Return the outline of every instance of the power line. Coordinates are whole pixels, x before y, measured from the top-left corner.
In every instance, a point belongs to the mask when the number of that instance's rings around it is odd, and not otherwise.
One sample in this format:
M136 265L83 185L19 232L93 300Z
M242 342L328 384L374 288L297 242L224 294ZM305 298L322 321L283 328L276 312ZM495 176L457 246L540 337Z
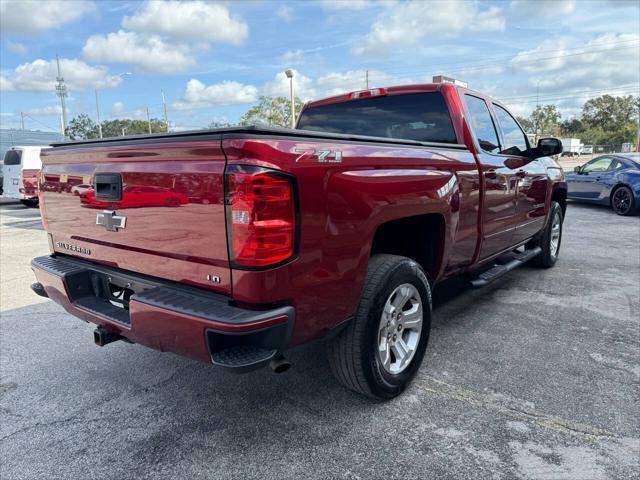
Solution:
M581 94L588 94L601 92L636 91L640 91L640 84L637 85L633 84L628 84L628 85L617 87L594 89L590 90L572 91L570 93L574 96L578 96ZM499 99L503 101L506 100L512 100L527 99L537 97L539 96L536 94L532 94L528 95L500 96ZM570 92L557 92L553 93L542 94L542 97L549 98L559 95L567 95Z
M585 55L609 51L612 49L606 49L598 50L588 49L582 52L565 54L553 56L528 59L529 62L539 61L574 56ZM479 67L489 66L496 67L495 63L487 64L483 62L491 62L503 60L511 60L523 52L519 52L516 54L481 59L483 63L476 65ZM615 46L633 43L636 45L630 45L620 48L632 48L637 47L640 43L638 40L628 40L628 41L605 43L594 45L592 47L599 48L605 46ZM464 65L469 62L464 61L441 63L443 62L425 65L424 68L431 67L440 68L444 66ZM401 74L414 73L431 72L433 69L425 70L412 70L410 66L409 68L401 68L394 71ZM535 53L544 54L555 52L562 52L580 49L582 50L588 48L583 46L564 49L548 50ZM464 70L477 67L471 63L462 69ZM534 55L532 52L526 55Z
M23 113L24 117L30 118L33 121L45 127L46 128L56 132L58 131L58 128L53 128L50 126L38 120L32 116L26 113Z

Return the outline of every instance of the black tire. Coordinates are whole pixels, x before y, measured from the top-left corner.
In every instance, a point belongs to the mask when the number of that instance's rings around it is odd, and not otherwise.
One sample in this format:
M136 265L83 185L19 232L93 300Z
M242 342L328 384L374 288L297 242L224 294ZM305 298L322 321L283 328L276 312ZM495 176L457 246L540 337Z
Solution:
M390 399L400 394L414 377L422 362L428 342L431 322L431 292L427 278L422 269L416 262L408 258L394 255L382 254L373 256L369 262L363 293L355 317L346 328L330 341L328 348L329 364L337 380L345 387L373 398ZM398 286L409 283L419 292L422 308L422 329L413 354L403 371L396 374L387 373L381 364L378 353L378 334L384 306Z
M37 199L24 199L20 202L25 206L30 208L34 208L39 206L39 200Z
M561 246L563 227L563 215L561 207L558 202L552 201L549 216L544 230L537 240L528 243L526 247L529 249L540 246L542 250L540 254L529 261L531 265L542 268L550 268L554 266L558 258ZM559 222L559 236L557 239L557 246L554 251L552 244L553 230L554 222L556 218Z
M626 186L622 185L614 189L611 195L611 207L616 214L623 216L629 216L635 214L636 210L635 205L635 198L631 189Z

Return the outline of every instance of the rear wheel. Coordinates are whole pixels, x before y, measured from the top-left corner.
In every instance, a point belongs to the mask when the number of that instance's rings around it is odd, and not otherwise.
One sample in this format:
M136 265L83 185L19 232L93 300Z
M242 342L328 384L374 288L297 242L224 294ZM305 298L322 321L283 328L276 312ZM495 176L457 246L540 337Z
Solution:
M619 186L614 191L611 198L611 207L616 214L623 216L631 215L635 213L635 199L632 190L625 186Z
M38 207L39 203L39 200L37 199L24 199L20 201L24 206L32 208Z
M415 375L423 359L428 340L431 320L431 295L428 281L421 267L414 261L405 257L384 254L374 256L370 260L363 294L355 317L350 323L328 346L329 363L334 374L339 382L348 388L374 398L389 399L401 393Z
M548 222L540 237L536 240L528 243L526 248L534 248L539 246L542 252L530 261L531 264L542 268L549 268L554 266L558 258L562 237L563 219L562 210L560 204L552 201L550 210Z

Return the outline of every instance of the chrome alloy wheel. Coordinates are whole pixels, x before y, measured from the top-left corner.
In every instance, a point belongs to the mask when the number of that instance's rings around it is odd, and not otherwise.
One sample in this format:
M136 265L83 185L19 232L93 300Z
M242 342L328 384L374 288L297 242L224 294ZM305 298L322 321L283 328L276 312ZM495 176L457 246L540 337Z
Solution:
M384 370L390 374L398 374L404 371L410 363L415 353L420 339L423 321L423 309L421 296L416 288L412 284L406 283L397 287L388 298L384 306L378 330L378 359Z
M552 222L550 240L550 254L553 259L557 256L560 242L561 232L561 220L559 212L556 211L553 218Z

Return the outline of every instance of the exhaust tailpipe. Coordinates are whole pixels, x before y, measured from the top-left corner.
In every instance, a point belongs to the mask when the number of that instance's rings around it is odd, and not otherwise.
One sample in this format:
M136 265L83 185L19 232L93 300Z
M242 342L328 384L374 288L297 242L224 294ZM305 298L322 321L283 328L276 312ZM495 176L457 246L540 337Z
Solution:
M108 330L102 327L98 327L93 331L94 337L94 341L96 345L102 347L110 343L121 340L125 339L120 335Z
M283 373L287 371L291 366L290 362L281 354L277 354L270 362L270 366L274 373Z

